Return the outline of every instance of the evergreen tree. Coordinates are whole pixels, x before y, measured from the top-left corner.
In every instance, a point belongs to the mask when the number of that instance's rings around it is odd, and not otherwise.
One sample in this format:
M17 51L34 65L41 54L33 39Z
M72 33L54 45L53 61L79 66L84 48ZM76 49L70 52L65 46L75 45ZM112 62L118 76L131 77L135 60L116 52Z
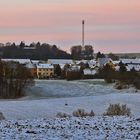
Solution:
M61 76L61 68L59 64L57 64L54 69L54 72L57 76Z
M127 69L124 63L122 63L122 60L119 64L120 67L119 72L123 73L127 72Z

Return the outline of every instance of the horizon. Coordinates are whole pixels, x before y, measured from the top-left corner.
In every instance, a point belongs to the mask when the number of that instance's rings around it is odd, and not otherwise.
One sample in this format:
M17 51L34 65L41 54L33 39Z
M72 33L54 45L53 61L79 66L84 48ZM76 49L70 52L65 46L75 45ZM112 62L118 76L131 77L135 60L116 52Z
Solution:
M82 22L83 18L85 21L85 44L93 45L95 52L99 51L105 53L139 53L140 51L140 1L134 0L124 0L123 2L120 0L113 0L115 1L107 0L100 1L98 0L70 0L65 1L63 0L39 0L41 1L33 0L24 1L22 0L6 0L4 1L0 0L0 15L1 19L0 28L0 42L4 43L8 42L12 42L19 43L24 40L28 44L34 42L45 42L49 44L54 44L58 47L68 52L72 46L82 44L81 32Z

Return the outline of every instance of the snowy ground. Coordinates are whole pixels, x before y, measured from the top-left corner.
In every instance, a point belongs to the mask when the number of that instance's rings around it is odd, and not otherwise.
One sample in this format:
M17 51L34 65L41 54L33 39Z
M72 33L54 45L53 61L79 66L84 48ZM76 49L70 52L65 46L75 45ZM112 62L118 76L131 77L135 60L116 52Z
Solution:
M64 112L62 113L73 114L71 113L79 108L81 108L91 112L91 108L95 113L97 115L101 115L103 114L110 103L117 103L126 104L131 108L133 116L140 117L140 92L135 93L135 89L132 88L125 90L118 91L113 88L112 85L107 85L102 81L104 80L100 80L94 81L96 80L73 81L69 82L65 81L41 81L39 80L34 87L27 97L17 100L1 100L0 103L0 110L8 120L20 119L24 119L49 118L54 118L58 112ZM66 98L61 98L64 96ZM60 98L57 97L62 97Z
M24 139L31 140L29 139L38 140L89 140L139 140L140 138L140 121L133 118L121 117L103 117L83 118L77 118L71 117L73 118L57 119L45 119L31 120L11 121L4 121L0 122L0 134L1 140L26 140Z
M29 139L38 140L46 139L51 140L64 140L62 139L71 140L133 140L140 140L140 120L133 119L136 118L140 118L140 91L137 91L133 88L122 90L118 90L114 89L112 84L107 84L102 80L93 80L71 81L70 82L57 80L57 81L52 80L48 81L37 80L35 86L28 89L27 96L23 98L16 100L0 100L0 110L4 115L7 121L0 121L0 140L10 140L14 139L19 140ZM101 116L106 110L110 103L116 103L127 104L127 106L131 108L133 118L121 117L105 117ZM92 118L77 118L73 117L64 119L56 118L56 114L60 112L65 113L71 115L73 111L77 110L79 108L85 109L88 112L92 110L95 112L96 116Z
M75 81L57 80L36 80L35 85L32 87L28 88L27 93L28 95L29 96L23 99L31 99L48 98L56 98L73 97L90 96L98 95L102 95L116 93L134 93L136 90L133 88L122 90L117 90L113 88L113 84L108 84L103 81L105 80L96 79L94 80L79 80Z
M3 113L7 119L24 119L43 118L45 117L50 118L55 117L58 112L63 112L69 114L73 114L71 113L79 108L82 108L88 111L90 111L92 108L96 115L101 115L103 114L110 103L119 103L126 104L131 108L133 116L140 117L140 94L128 94L130 93L123 94L117 93L119 94L114 93L116 94L110 94L97 96L77 97L68 98L48 99L33 100L17 101L1 101L0 104L0 112L4 112ZM67 103L68 105L66 106L65 104Z

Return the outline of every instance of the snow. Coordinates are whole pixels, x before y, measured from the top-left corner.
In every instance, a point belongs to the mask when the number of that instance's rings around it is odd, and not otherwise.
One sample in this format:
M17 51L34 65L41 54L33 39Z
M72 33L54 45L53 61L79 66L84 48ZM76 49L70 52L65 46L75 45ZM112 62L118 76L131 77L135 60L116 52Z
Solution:
M9 61L18 62L21 64L27 64L31 62L31 60L29 59L1 59L2 61L11 62Z
M73 64L73 60L69 59L48 59L48 63L49 62L52 64Z
M137 59L121 59L119 60L123 62L121 63L128 64L140 64L140 59L136 58Z
M30 95L29 98L31 97L31 99L34 98L38 99L39 98L51 98L75 97L87 96L102 95L116 93L116 94L121 93L135 93L136 90L133 88L126 89L122 90L118 90L114 89L113 84L106 84L104 80L96 79L94 80L79 80L75 81L57 80L36 80L35 82L35 86L28 88L28 95Z
M85 80L75 81L53 80L36 80L36 82L35 86L28 89L28 96L25 97L18 100L1 100L0 103L0 112L2 112L6 118L7 119L23 119L42 118L46 117L50 118L55 117L58 112L62 112L70 114L79 108L86 109L84 110L91 111L92 108L94 112L99 115L103 114L110 103L119 103L126 104L131 108L133 116L140 116L140 100L139 102L140 96L140 91L135 92L136 90L132 88L129 89L119 90L114 89L112 84L107 84L102 80ZM65 106L66 102L69 105Z
M16 100L0 100L0 113L1 111L7 120L0 121L0 139L3 140L35 139L38 140L46 139L51 140L60 140L64 139L69 140L83 140L87 139L98 140L133 140L140 139L140 119L135 119L140 117L140 92L131 87L129 89L119 90L114 89L112 84L107 84L102 80L81 80L75 81L53 80L36 80L34 87L28 88L27 96L23 98ZM122 116L118 117L103 117L102 115L106 110L110 103L115 104L113 103L127 104L128 107L131 108L132 117L126 117ZM78 108L83 109L87 112L94 111L95 117L78 118L74 117L66 118L56 118L57 113L61 112L72 116L73 111L77 110Z
M1 101L0 104L0 112L4 112L3 113L7 120L12 119L12 120L21 119L35 119L47 117L48 118L54 118L58 112L63 112L69 114L73 114L71 113L79 108L86 109L84 110L89 111L93 110L94 111L96 115L102 115L105 111L111 102L112 104L115 103L127 104L129 108L131 108L132 113L135 117L139 117L140 115L140 110L139 105L140 107L140 100L139 102L140 96L140 94L123 94L117 93L119 94L111 94L95 96L79 97L64 98L50 99L31 100L15 101ZM68 105L66 106L65 104L67 103Z
M98 72L96 70L92 70L92 69L87 68L83 70L85 76L86 75L94 75Z
M89 118L91 117L83 118L77 118L73 117L71 118L66 118L60 119L54 118L56 119L46 119L30 120L10 121L4 121L0 122L0 135L2 140L7 140L12 139L16 140L23 139L34 139L39 140L43 139L54 140L64 140L62 139L71 140L87 140L85 139L94 140L133 140L140 139L140 121L137 120L133 118L123 117L95 117Z
M53 69L55 67L51 64L47 64L39 63L37 66L38 69L47 69L45 68L49 69Z

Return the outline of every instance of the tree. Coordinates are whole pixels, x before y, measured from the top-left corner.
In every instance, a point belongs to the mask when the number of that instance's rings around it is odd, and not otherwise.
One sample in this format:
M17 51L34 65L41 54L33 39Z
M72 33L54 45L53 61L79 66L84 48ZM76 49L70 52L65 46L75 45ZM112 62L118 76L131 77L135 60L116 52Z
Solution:
M114 61L117 60L119 60L119 57L112 53L109 53L108 56L110 58Z
M123 73L127 71L126 67L124 63L122 63L122 60L119 64L120 67L119 72Z
M98 52L96 56L96 60L99 58L105 58L106 57L103 53L99 52Z
M31 75L30 71L22 65L18 63L12 62L4 62L0 61L0 68L1 66L0 73L0 98L17 98L23 96L23 92L27 85L28 86L29 84L33 84L33 77Z
M100 71L100 73L104 78L106 82L111 83L113 82L115 72L115 68L114 70L111 65L108 63L104 66L103 67Z
M25 43L22 41L21 41L19 46L21 49L25 47Z
M85 68L90 68L89 64L87 62L85 65Z
M72 46L71 48L71 52L72 58L76 60L81 59L82 47L83 46L79 45L77 46Z
M41 44L39 41L36 45L36 43L32 43L29 45L25 45L25 44L22 40L20 44L21 45L16 45L14 42L11 46L11 43L7 43L7 46L0 47L0 56L1 58L5 58L22 59L26 59L39 60L56 59L71 59L71 55L69 54L65 51L61 50L55 45L52 46L52 45L45 43Z
M54 70L54 74L58 75L56 76L61 76L61 68L59 64L57 64L56 66L55 64Z
M135 68L133 67L130 71L134 73L136 72Z

